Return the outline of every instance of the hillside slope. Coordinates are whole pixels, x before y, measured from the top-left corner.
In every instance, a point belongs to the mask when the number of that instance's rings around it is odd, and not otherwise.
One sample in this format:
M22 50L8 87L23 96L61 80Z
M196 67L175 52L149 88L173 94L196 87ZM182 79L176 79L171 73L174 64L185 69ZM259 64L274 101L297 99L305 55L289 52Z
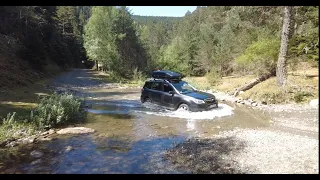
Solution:
M25 85L29 83L31 83L37 80L41 77L40 73L34 71L28 63L28 62L24 60L19 58L17 55L19 50L23 47L20 41L17 40L9 36L4 35L0 34L0 88L11 87L18 85Z

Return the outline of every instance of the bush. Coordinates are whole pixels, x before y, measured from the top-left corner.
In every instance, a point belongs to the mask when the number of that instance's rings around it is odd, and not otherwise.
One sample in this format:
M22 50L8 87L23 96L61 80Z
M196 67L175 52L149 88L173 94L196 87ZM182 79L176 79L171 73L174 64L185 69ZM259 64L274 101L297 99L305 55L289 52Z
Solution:
M298 93L294 94L293 100L297 103L300 103L305 101L306 99L306 97L313 97L312 93L303 91L299 92L296 92Z
M29 118L33 121L32 122L36 123L38 127L43 128L49 128L54 127L61 124L64 124L77 118L80 118L80 108L81 102L77 100L70 94L65 94L57 95L59 94L54 94L43 98L38 106L35 110L31 112L31 117Z
M262 102L265 102L269 104L277 104L286 103L286 95L281 91L278 91L274 92L264 92L266 93L262 94L261 99Z
M206 74L207 79L210 84L213 85L217 85L221 80L221 75L214 69L216 68L212 68L210 72Z
M132 79L133 83L139 84L143 84L146 79L146 78L140 70L139 72L137 68L135 68L133 72L133 74Z

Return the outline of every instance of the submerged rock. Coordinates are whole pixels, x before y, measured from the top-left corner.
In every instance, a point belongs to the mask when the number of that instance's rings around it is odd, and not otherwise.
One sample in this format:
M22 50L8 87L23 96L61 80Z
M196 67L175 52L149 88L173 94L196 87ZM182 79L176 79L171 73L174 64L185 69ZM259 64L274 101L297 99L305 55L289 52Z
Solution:
M95 130L90 128L82 127L73 127L71 128L65 128L58 131L57 130L57 134L80 134L91 133L95 132Z
M43 161L41 159L37 159L37 160L31 162L31 165L35 165L41 163Z
M39 151L34 150L34 151L31 152L30 155L35 158L39 158L43 156L43 153Z
M69 151L73 150L72 146L68 146L65 148L65 152L69 152Z

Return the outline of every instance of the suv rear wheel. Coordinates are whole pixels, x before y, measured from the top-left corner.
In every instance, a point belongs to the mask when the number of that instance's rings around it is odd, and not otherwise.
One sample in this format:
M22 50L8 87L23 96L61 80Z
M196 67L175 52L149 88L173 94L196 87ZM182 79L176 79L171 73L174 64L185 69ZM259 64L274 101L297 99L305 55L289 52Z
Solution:
M144 103L148 102L146 103L151 103L151 99L147 97L146 97L144 101Z
M179 105L178 109L185 110L185 111L189 111L189 106L186 104L183 103Z

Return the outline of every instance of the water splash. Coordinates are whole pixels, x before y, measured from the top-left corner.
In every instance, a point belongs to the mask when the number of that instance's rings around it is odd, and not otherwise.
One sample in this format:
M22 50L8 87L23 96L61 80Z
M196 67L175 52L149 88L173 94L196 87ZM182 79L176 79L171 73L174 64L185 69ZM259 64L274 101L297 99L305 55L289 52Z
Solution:
M151 115L164 116L180 118L192 120L193 119L214 119L218 117L229 116L233 114L233 110L235 109L225 104L219 104L219 106L218 108L207 111L197 112L190 112L182 110L178 110L174 111L164 109L164 110L159 112L147 111L136 111L138 112L145 113Z
M214 119L220 117L229 116L233 114L233 110L235 109L225 104L219 104L219 107L208 111L196 112L190 112L182 110L177 110L175 111L169 110L161 106L155 105L156 104L147 103L141 104L140 102L126 101L122 101L120 102L105 102L95 103L93 104L109 107L109 109L100 110L94 109L87 109L88 112L96 114L133 114L139 115L142 113L150 115L162 116L179 118L191 120L202 119ZM117 107L117 109L111 110L110 111L110 107Z

